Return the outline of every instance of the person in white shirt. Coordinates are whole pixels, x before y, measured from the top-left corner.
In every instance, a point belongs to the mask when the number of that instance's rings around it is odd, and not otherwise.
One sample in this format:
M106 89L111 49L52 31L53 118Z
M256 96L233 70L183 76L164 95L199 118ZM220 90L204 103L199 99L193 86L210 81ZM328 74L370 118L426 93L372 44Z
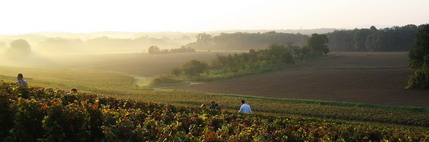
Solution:
M251 105L246 104L244 100L241 100L242 105L241 106L239 112L248 113L252 113L250 106Z

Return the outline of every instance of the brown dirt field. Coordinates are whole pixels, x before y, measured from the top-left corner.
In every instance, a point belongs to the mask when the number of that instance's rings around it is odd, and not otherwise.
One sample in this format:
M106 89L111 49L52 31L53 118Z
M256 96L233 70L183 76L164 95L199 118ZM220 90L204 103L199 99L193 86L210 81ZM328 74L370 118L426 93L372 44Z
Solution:
M338 101L388 105L415 106L429 106L429 90L407 90L403 89L406 85L409 76L413 72L407 68L408 63L407 54L395 52L396 53L331 53L335 56L294 66L290 69L267 73L226 80L213 81L208 83L178 86L172 86L167 88L189 90L203 92L220 93L253 95L260 96L284 98L309 99Z

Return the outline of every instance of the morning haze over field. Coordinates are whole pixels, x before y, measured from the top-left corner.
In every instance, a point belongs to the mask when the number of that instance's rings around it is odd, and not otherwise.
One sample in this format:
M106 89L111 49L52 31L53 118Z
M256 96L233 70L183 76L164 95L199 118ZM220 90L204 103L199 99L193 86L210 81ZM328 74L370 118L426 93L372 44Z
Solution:
M342 1L336 0L278 0L268 1L246 0L228 1L224 0L212 1L191 0L177 1L100 0L84 1L43 0L37 1L16 0L0 2L0 16L3 20L0 24L0 135L0 141L264 141L429 141L429 46L429 2L422 0L399 1L377 0Z

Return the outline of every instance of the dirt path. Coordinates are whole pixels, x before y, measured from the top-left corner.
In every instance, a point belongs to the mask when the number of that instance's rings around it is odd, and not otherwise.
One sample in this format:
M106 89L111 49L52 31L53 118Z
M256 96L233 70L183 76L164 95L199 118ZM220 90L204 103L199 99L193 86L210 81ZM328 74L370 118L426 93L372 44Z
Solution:
M241 94L285 98L312 99L377 104L386 105L429 106L429 91L415 90L404 90L409 76L412 72L407 68L408 62L406 53L332 53L336 56L299 65L290 69L274 72L244 77L228 80L223 80L200 84L168 87L174 89L182 89L203 92Z

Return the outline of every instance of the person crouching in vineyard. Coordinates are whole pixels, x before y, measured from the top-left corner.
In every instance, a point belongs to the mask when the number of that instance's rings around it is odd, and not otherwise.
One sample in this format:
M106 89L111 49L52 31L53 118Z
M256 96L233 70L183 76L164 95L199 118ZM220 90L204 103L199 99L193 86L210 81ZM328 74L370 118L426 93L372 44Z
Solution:
M246 104L245 100L241 100L242 105L241 106L239 112L248 113L252 113L250 106L251 105Z
M212 101L211 104L210 109L221 109L221 107L214 101Z
M23 76L20 72L17 76L18 82L17 80L17 84L24 85L22 86L27 86L28 85L26 81L25 81Z
M78 93L77 89L74 88L72 89L71 90L68 94L70 95L71 94L77 94Z

